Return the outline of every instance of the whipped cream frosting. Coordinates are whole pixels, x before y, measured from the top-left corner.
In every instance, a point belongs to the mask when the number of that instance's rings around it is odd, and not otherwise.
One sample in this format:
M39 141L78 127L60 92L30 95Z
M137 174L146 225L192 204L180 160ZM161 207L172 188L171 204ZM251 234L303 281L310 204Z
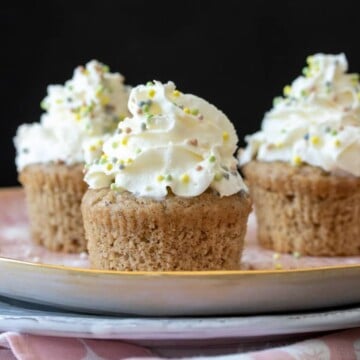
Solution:
M360 177L360 93L359 74L349 74L347 60L344 54L334 55L317 54L307 58L307 66L303 70L303 75L294 80L292 84L284 87L284 96L274 99L274 106L264 117L260 131L245 138L248 144L244 151L240 152L240 164L242 165L254 159L262 161L282 161L291 163L296 166L304 163L319 167L331 173L348 174Z
M118 123L128 116L127 103L129 96L130 88L124 85L124 77L118 73L110 73L108 66L94 60L87 63L85 67L81 66L76 68L72 79L67 81L64 85L49 85L47 91L47 95L41 103L41 107L46 111L41 117L40 123L26 124L20 126L14 139L15 146L17 151L16 162L19 171L29 164L56 162L61 161L68 165L90 161L100 156L102 144L109 134L117 128ZM91 149L85 153L88 158L84 159L84 148Z
M238 140L234 127L227 117L214 106L197 96L180 92L171 81L166 84L157 81L135 87L131 92L129 100L129 110L133 116L120 123L117 130L104 144L102 157L88 165L85 180L91 188L110 187L119 191L126 190L138 196L157 198L166 197L169 188L175 195L187 197L197 196L210 187L215 190L222 196L229 196L246 188L237 169L237 161L234 155Z

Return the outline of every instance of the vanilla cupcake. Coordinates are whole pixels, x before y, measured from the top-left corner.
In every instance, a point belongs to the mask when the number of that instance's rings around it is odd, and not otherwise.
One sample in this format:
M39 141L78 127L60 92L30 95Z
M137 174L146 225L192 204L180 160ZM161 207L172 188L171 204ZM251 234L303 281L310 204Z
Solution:
M156 82L138 86L130 93L129 106L132 117L120 123L114 135L104 143L102 158L88 165L85 180L89 185L89 189L83 197L82 210L90 260L92 268L118 270L209 270L238 268L251 204L245 186L237 169L237 161L234 155L238 139L233 125L221 111L201 98L178 91L172 82L165 84Z
M280 252L298 252L305 255L330 256L360 254L360 95L359 74L347 74L348 66L345 54L335 55L316 54L307 59L308 66L303 69L303 75L297 78L291 85L284 88L284 96L275 99L273 109L266 114L260 131L246 138L248 145L240 155L240 161L254 201L258 224L258 237L261 244L267 248Z
M62 85L49 85L47 95L40 105L46 112L42 115L40 123L24 124L19 127L14 141L17 152L16 161L20 181L25 189L28 210L33 240L51 250L69 252L80 252L86 250L86 245L80 207L81 200L87 186L83 180L84 150L86 150L87 162L99 156L103 142L116 128L119 122L128 115L127 104L130 89L124 85L124 78L118 73L110 73L108 67L94 60L88 63L85 67L81 66L75 69L73 78Z

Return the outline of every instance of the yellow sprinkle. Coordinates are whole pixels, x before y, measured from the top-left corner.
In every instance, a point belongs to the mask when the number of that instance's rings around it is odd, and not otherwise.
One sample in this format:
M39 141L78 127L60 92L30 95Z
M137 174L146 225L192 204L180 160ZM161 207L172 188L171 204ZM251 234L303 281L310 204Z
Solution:
M112 144L112 148L116 149L117 148L119 144L117 142L113 142Z
M152 98L155 96L156 92L154 89L150 89L148 93L148 95L151 99Z
M159 183L160 182L164 180L164 176L162 175L158 175L156 179Z
M93 152L94 151L96 151L97 147L95 145L91 145L89 148L89 150Z
M280 254L278 253L274 253L273 255L273 259L276 260L278 260L280 258Z
M320 138L317 136L311 136L310 141L313 145L319 145L320 143Z
M100 101L100 104L103 106L105 106L109 104L110 100L111 99L107 96L102 94L101 93L98 97Z
M82 120L81 119L81 117L79 113L76 113L75 115L75 119L78 121Z
M306 59L307 64L311 65L314 61L314 57L312 56L308 56Z
M117 164L125 165L123 164L125 163L124 160L120 159L119 159L117 160Z
M300 156L296 155L293 157L293 164L297 166L301 165L302 164L302 160Z
M174 90L172 94L173 94L174 97L179 97L181 93L179 92L181 91L175 90Z
M98 142L97 142L99 146L102 146L104 144L103 140L98 140Z
M106 165L106 169L109 171L111 171L113 168L113 164L109 163Z
M132 158L128 158L126 162L128 163L126 164L130 164L133 163L133 159Z
M283 90L283 92L285 96L289 96L291 92L291 87L290 85L286 85Z
M191 110L187 107L186 107L182 110L187 114L191 114Z
M189 183L190 179L189 175L185 173L186 174L181 175L180 179L182 183L183 182L185 184Z
M281 263L276 263L275 265L275 269L278 270L284 269L283 268L283 267Z
M128 137L124 137L121 142L122 145L126 146L128 142Z
M229 133L225 131L223 131L222 135L223 141L227 141L229 138Z
M108 155L104 154L103 154L100 159L101 160L107 160L108 159Z
M339 139L335 139L334 142L334 146L336 147L340 147L341 145L341 141Z
M359 93L358 91L357 96L360 101L360 92Z

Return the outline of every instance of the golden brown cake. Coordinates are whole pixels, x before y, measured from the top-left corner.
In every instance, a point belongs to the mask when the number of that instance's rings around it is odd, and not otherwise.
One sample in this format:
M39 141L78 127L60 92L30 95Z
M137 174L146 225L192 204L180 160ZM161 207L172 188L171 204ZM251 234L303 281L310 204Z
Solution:
M242 167L249 186L251 195L255 204L258 224L258 240L262 246L276 251L289 253L296 252L304 255L325 256L355 255L360 254L360 178L351 176L340 176L331 175L322 169L307 165L296 167L286 163L252 161Z
M237 169L237 161L234 156L237 140L235 129L225 115L204 100L189 94L183 94L170 82L166 84L156 82L138 86L131 91L129 102L129 108L133 116L120 123L118 129L104 144L101 158L88 165L85 179L91 187L83 197L82 210L90 260L92 267L100 269L161 271L170 270L231 270L239 267L247 221L251 206L247 190Z
M208 191L196 197L185 198L169 195L162 201L141 197L137 197L128 192L121 193L108 189L88 190L83 201L82 208L91 266L98 269L147 271L156 270L168 271L177 270L229 270L238 269L240 256L242 250L248 215L251 208L249 197L245 192L222 198L212 191Z
M37 243L43 245L49 249L54 251L73 252L81 252L87 249L84 233L82 218L80 208L82 197L87 188L87 184L83 180L83 164L70 166L62 164L39 164L26 166L19 174L19 179L25 190L28 212L33 240Z
M331 256L356 255L360 254L360 94L359 74L347 74L348 65L344 54L334 55L315 54L307 59L308 65L303 71L304 76L300 76L290 85L284 87L284 96L275 99L274 106L265 116L260 131L246 138L248 145L240 155L240 163L254 202L258 225L258 236L260 244L267 248L286 253L295 252L302 255Z

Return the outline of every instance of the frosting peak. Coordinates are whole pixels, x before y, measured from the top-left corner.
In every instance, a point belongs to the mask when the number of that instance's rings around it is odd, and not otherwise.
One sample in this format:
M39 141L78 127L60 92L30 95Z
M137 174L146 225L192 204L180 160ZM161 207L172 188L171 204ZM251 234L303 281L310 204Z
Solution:
M80 66L75 69L73 77L63 85L50 85L47 89L47 95L41 103L41 108L46 111L41 117L40 123L28 124L20 126L14 139L17 150L16 162L19 169L33 163L45 163L53 161L62 161L68 164L84 162L83 146L92 147L94 154L89 155L91 159L100 148L98 144L105 135L114 131L118 123L128 115L127 104L130 89L124 85L124 77L118 73L109 73L109 67L93 59L85 66Z
M132 116L119 123L118 129L112 137L105 142L102 157L89 165L85 179L92 188L111 186L115 189L128 191L140 196L162 198L167 195L169 188L176 195L188 197L199 195L210 187L219 192L221 196L234 194L245 187L237 170L237 162L233 155L235 151L238 139L233 125L223 113L214 106L194 95L180 93L171 81L166 84L157 81L143 85L139 85L131 91L128 106Z
M284 96L275 98L273 108L265 115L262 125L261 131L246 137L248 145L240 156L240 163L244 164L252 159L257 159L261 161L283 161L298 165L305 163L320 167L329 172L344 172L360 177L360 93L359 74L347 74L348 66L345 54L333 55L316 54L307 58L307 65L303 70L303 75L294 80L292 84L284 87Z

